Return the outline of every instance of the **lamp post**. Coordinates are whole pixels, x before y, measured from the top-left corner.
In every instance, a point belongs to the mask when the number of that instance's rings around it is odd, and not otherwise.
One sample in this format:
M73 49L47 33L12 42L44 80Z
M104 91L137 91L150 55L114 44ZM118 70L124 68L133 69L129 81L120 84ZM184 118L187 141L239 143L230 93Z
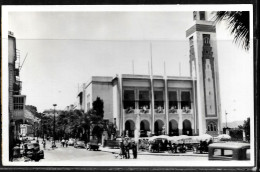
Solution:
M56 147L55 142L55 108L57 105L58 104L53 104L54 108L54 116L53 129L53 135L54 147Z
M226 129L227 127L227 114L229 114L225 111L226 123Z

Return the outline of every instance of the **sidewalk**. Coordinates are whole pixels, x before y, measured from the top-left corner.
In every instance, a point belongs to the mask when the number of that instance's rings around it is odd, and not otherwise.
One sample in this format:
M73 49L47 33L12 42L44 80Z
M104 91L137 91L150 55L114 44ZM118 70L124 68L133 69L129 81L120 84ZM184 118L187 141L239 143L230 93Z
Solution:
M209 155L207 154L195 154L191 151L189 151L185 153L170 153L166 152L154 153L143 151L138 151L138 155L146 155L161 156L187 156L202 157L206 157ZM104 152L110 152L115 154L119 154L120 150L121 149L113 149L105 147L101 147L98 149ZM131 149L130 152L131 154Z

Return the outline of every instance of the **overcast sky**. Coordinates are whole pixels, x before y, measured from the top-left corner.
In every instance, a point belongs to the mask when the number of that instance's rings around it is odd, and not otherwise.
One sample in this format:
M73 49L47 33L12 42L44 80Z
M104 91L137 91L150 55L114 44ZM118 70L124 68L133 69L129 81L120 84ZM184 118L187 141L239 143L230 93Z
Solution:
M78 85L88 81L90 77L94 75L103 76L114 76L118 73L133 73L132 68L132 60L134 63L135 74L148 74L148 64L151 54L150 44L152 44L152 51L154 74L163 75L163 63L166 62L166 74L173 76L189 76L189 59L188 42L185 36L185 31L192 25L192 12L9 12L9 18L8 29L13 32L17 40L17 47L21 52L21 61L28 55L20 74L23 83L21 92L27 96L27 104L37 106L39 113L46 109L50 109L54 103L58 104L58 109L63 109L67 106L75 102L78 90ZM228 121L244 120L249 116L253 116L253 58L247 53L242 50L232 43L232 38L227 30L225 23L217 26L219 68L220 72L220 84L222 111L223 117L225 110L229 113L228 117ZM181 73L179 69L181 63Z

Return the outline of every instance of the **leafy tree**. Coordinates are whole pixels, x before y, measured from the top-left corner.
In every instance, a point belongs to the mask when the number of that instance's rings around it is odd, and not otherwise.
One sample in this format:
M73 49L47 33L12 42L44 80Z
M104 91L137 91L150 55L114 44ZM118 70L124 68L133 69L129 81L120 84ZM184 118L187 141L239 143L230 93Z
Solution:
M90 120L94 123L99 123L103 120L104 114L104 104L103 100L100 99L100 97L96 97L98 98L94 101L92 105L93 105L93 106L92 110L90 114L91 114L91 118Z
M62 111L57 118L56 123L57 129L59 130L58 134L60 138L62 137L66 137L67 133L68 135L69 118L69 113L66 111Z
M248 51L250 47L249 28L249 11L219 11L215 13L214 19L216 23L218 23L222 21L226 21L228 24L228 26L227 27L234 36L234 42L239 46L241 45L244 50Z
M238 126L239 128L244 130L245 131L246 139L249 143L250 141L250 118L247 118L247 120L244 120L244 124L242 126L240 125Z

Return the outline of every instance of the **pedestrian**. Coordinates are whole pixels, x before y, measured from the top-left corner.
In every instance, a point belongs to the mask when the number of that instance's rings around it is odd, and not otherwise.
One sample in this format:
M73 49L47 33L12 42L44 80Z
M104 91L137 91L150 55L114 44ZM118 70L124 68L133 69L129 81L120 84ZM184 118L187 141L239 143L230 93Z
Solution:
M168 140L165 140L164 145L164 151L168 151Z
M169 143L169 147L172 154L173 153L173 149L171 141L169 141L168 145Z
M137 159L137 146L135 142L133 141L132 145L133 159Z
M125 157L125 150L124 145L122 140L120 143L120 153L121 159L124 159Z
M128 139L126 139L124 143L125 150L126 158L127 159L131 158L130 157L129 148L130 150L130 145L128 141Z
M45 150L46 142L45 140L44 140L42 141L43 147Z
M63 138L61 142L62 146L63 148L65 144L65 140Z
M52 140L52 146L51 146L53 150L56 146L54 140Z
M68 140L66 140L65 143L66 147L68 147Z

